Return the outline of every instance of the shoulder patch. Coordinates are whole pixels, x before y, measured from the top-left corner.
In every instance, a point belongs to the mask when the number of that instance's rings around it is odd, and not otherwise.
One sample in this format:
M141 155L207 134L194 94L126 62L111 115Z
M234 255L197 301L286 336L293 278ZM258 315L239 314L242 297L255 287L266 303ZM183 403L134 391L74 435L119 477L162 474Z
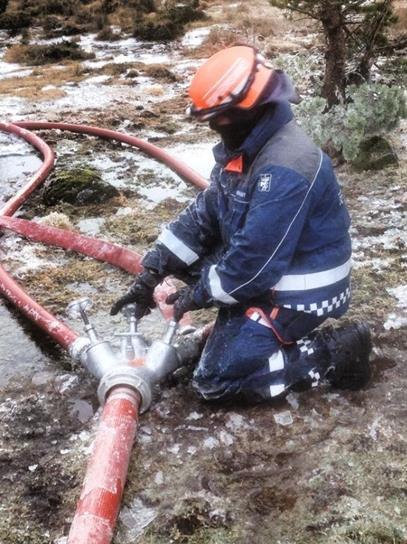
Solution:
M258 190L262 192L266 192L270 191L272 178L272 174L262 174L259 176L258 189Z

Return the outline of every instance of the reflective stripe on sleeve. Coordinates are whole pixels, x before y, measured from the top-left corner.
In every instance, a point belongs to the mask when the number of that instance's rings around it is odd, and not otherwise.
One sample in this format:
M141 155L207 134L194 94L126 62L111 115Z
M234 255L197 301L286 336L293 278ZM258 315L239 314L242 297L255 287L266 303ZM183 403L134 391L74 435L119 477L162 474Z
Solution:
M211 293L213 299L217 300L226 304L234 304L238 302L238 301L224 291L222 287L220 278L216 270L216 265L212 265L209 270L208 276L209 286Z
M164 229L158 237L158 241L164 245L175 255L181 260L188 265L192 264L194 262L199 259L199 255L191 249L180 239L172 232L168 229Z
M304 274L284 275L273 288L275 291L296 291L309 290L328 286L336 283L346 278L350 272L351 268L351 258L343 264L337 267L323 271L314 273Z

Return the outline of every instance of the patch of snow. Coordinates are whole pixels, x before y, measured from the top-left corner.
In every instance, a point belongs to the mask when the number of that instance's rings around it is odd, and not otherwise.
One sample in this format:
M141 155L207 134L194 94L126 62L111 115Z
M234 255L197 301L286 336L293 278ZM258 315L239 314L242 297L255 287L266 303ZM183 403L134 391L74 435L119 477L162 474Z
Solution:
M193 455L197 452L197 448L193 446L189 446L187 449L187 453L191 454L189 455Z
M178 200L180 202L187 202L191 198L188 196L184 196L180 194L179 188L170 186L161 185L154 187L140 187L138 190L139 193L150 201L150 203L147 203L145 207L148 209L151 209L161 202L169 198Z
M79 111L83 110L92 109L99 110L113 103L121 103L134 101L134 91L127 87L122 86L110 87L104 86L100 84L88 83L85 80L79 84L73 83L68 83L60 88L65 92L65 96L55 99L51 102L43 102L42 105L46 110L48 108L53 110L66 108L70 111L75 110Z
M15 234L6 234L1 238L0 253L4 254L1 259L5 262L13 262L14 265L13 274L16 278L21 278L25 273L49 267L54 268L66 261L62 255L57 259L54 258L51 260L44 257L38 257L38 252L44 251L44 245L32 243L27 244Z
M102 66L108 63L119 63L142 62L147 64L166 63L171 62L171 56L167 51L167 47L163 44L148 44L147 48L145 43L132 37L112 42L96 40L96 34L90 34L86 35L82 35L80 41L80 45L86 53L95 53L95 59L84 61L83 65L94 68Z
M68 542L68 537L62 536L64 537L60 537L54 540L53 539L53 544L67 544Z
M219 440L213 437L207 437L203 442L203 447L211 450L219 446L220 445Z
M402 285L395 288L388 288L387 292L398 300L396 307L396 311L389 314L387 319L384 325L385 330L395 329L399 329L407 325L407 285Z
M389 258L374 258L370 259L365 256L362 252L355 252L353 256L353 267L356 269L367 267L371 267L374 271L379 272L391 268L393 263L393 259Z
M282 426L288 426L292 424L293 422L293 418L290 411L284 411L282 412L273 414L273 417L276 423Z
M372 423L370 426L368 426L369 433L368 433L372 440L377 441L378 437L379 428L379 423L383 416L378 416Z
M199 413L195 411L193 412L191 412L186 418L185 417L186 421L195 421L201 419L203 416L204 415Z
M76 375L70 374L64 374L64 375L57 377L55 381L58 385L58 392L61 394L71 390L73 388L79 383L79 377L75 374Z
M174 444L174 445L168 448L167 449L168 452L173 454L176 455L179 453L180 449L180 444Z
M234 441L234 437L231 434L224 430L221 430L219 434L219 439L221 443L227 446L229 446L233 444L235 440Z
M154 482L158 485L160 485L164 483L164 476L162 471L158 471L155 475L154 478Z
M176 158L180 159L204 177L204 178L209 179L210 174L215 163L212 151L215 142L213 141L197 144L183 144L168 148L167 151Z
M105 224L105 218L95 217L93 218L89 218L80 220L77 224L77 226L82 233L91 236L97 235L100 231L101 227Z
M130 215L135 212L134 211L133 208L129 207L124 207L120 208L116 211L115 216L120 217Z
M211 27L200 27L202 28L195 29L190 31L185 34L180 44L185 47L195 48L201 45L205 39L209 34L211 30Z
M225 424L226 427L233 432L235 432L242 429L246 429L246 430L251 428L250 424L247 421L242 415L235 413L232 412L228 414L228 419Z
M111 76L107 75L100 75L96 76L93 76L84 80L83 83L83 84L88 85L103 83L111 79Z
M286 397L286 401L289 403L293 410L298 410L299 406L299 397L297 394L290 392Z

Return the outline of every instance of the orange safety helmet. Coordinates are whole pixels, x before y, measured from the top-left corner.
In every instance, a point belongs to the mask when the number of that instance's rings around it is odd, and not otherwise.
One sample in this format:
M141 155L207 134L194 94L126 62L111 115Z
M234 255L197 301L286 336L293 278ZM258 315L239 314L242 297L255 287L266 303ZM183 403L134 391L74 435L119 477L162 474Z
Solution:
M197 117L201 120L206 120L232 107L236 107L249 110L258 104L266 87L273 75L274 71L265 65L265 60L256 49L250 46L234 46L222 50L212 56L199 68L190 85L188 94L193 103L189 110L190 115Z

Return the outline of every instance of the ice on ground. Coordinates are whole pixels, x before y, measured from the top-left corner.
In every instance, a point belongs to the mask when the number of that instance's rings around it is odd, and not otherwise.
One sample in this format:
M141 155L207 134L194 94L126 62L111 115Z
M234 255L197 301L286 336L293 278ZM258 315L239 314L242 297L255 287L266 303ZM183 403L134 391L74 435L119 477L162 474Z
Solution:
M161 184L154 187L139 187L138 192L143 196L150 202L145 205L146 209L152 209L158 204L163 201L168 199L172 199L176 200L180 202L187 202L191 198L188 196L180 194L181 189L179 187L175 187L168 185Z
M203 416L204 415L199 413L195 411L193 412L191 412L186 418L185 417L186 421L197 420L202 418Z
M195 29L190 31L185 34L181 42L182 46L187 47L193 48L197 47L202 44L205 39L209 34L211 30L211 27L200 27L202 28Z
M168 452L173 454L176 455L179 453L180 449L180 444L174 444L174 445L168 448L167 449Z
M235 440L233 436L231 434L224 430L221 430L219 434L219 439L221 443L227 446L229 446L233 444Z
M97 68L109 63L118 63L141 62L148 64L163 63L167 63L171 61L171 57L165 44L147 44L135 38L128 38L112 42L96 40L96 34L81 35L80 45L86 53L95 53L95 59L84 61L83 65L93 68Z
M10 185L14 182L22 182L17 185L19 186L28 182L28 176L36 172L42 166L42 160L37 156L33 147L20 138L7 133L0 132L0 179L1 183L0 194L0 198L9 188L3 184L7 183ZM1 116L1 105L0 107L0 118Z
M105 218L97 217L89 218L81 220L77 223L77 226L82 233L90 236L94 236L100 233L101 228L105 222Z
M131 503L129 507L125 506L122 507L119 517L119 522L121 523L120 532L124 532L125 540L130 542L130 539L136 539L142 535L146 527L153 522L157 515L157 509L145 505L140 498L135 498Z
M67 84L61 87L66 95L58 99L54 99L52 103L48 102L43 102L42 106L46 109L61 109L65 108L78 111L90 109L98 110L114 103L122 104L124 102L134 101L134 92L131 88L122 86L111 87L107 87L101 84L88 83L86 79L79 84Z
M30 243L28 246L21 238L14 234L7 234L2 237L0 247L0 254L2 254L2 262L13 263L13 275L18 278L22 277L24 274L45 268L54 268L64 263L67 260L61 255L58 259L54 258L51 260L38 256L38 252L42 251L45 247L41 244Z
M205 178L209 179L210 174L215 163L212 151L215 141L196 144L184 144L175 146L167 149L168 152L173 156L181 160L200 174Z
M23 78L28 76L32 74L33 70L31 69L24 69L18 64L7 63L0 60L0 75L1 79L18 78Z
M26 101L22 98L9 96L2 96L0 102L0 118L1 118L7 121L15 121L19 120L24 117L23 113L26 111L27 105Z
M402 285L395 288L388 288L387 292L398 300L395 312L390 313L384 325L385 330L395 329L399 329L407 325L407 285Z
M290 411L284 411L279 413L275 413L273 416L276 423L282 426L288 426L292 424L293 422L293 418Z
M93 76L84 80L84 82L86 85L103 83L111 79L111 76L107 75L99 75L97 76Z
M207 437L203 442L203 447L211 450L219 446L220 445L219 440L213 437Z
M246 430L250 428L250 424L247 421L242 415L235 413L232 412L228 414L228 419L225 424L226 427L233 432L235 432L242 429L242 430L246 429Z

